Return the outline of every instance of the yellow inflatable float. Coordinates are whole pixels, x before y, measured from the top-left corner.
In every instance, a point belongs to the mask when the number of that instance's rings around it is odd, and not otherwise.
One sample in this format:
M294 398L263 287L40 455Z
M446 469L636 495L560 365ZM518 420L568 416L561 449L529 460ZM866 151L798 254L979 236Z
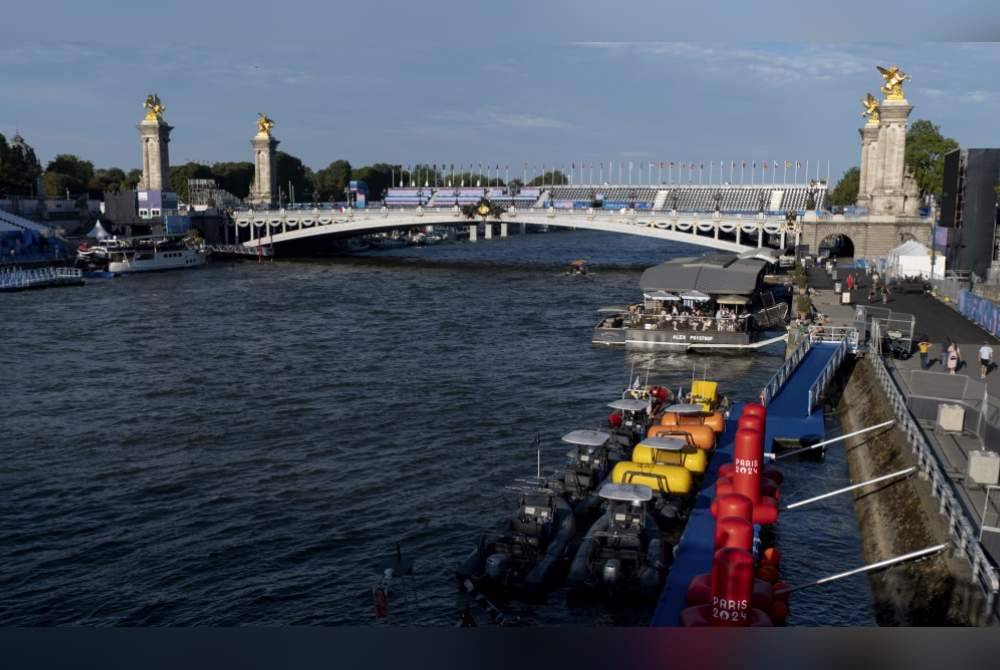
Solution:
M687 468L675 465L652 464L638 463L629 461L617 463L612 472L612 483L640 484L650 487L654 493L683 495L691 492L693 485L693 475Z
M658 438L647 438L635 446L632 453L632 462L639 463L681 466L693 473L698 475L702 474L707 470L708 462L708 451L699 449L686 441L677 437L660 437Z

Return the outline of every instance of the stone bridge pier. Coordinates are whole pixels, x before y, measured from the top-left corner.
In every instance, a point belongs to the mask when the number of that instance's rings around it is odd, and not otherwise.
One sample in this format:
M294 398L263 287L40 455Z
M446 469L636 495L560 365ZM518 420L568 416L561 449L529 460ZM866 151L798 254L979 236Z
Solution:
M865 217L847 219L843 216L837 215L820 219L808 213L800 223L801 227L800 245L809 245L809 253L817 253L822 243L838 235L848 238L853 246L855 258L873 258L886 256L890 250L908 240L914 240L930 247L933 221L929 218L870 215Z

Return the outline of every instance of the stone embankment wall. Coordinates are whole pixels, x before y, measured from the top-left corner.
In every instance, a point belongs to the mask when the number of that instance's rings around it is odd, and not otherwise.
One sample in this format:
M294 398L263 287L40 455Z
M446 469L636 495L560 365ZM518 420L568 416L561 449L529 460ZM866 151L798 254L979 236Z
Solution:
M979 623L984 601L979 587L972 580L970 567L964 558L944 553L927 559L894 567L869 575L876 618L880 625L974 625ZM926 482L915 474L907 478L868 487L855 492L855 510L862 533L862 543L865 561L871 563L948 541L947 528ZM846 364L830 389L829 396L845 433L895 418L869 363L862 359L853 364ZM857 437L835 448L847 448L851 481L860 482L917 464L904 433L892 428L887 431Z

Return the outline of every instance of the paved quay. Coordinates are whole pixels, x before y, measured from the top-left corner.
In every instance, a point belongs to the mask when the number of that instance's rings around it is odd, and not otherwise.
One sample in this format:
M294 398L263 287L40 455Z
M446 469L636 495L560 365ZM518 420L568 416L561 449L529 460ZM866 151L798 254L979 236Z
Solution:
M1000 341L952 308L928 294L890 294L887 304L876 298L875 306L915 317L914 344L924 337L932 343L927 370L922 370L919 354L903 360L887 356L885 362L893 379L906 398L909 410L918 421L969 515L979 528L983 526L984 511L988 526L1000 526L1000 491L993 491L986 509L987 488L967 478L970 451L985 449L996 452L1000 446L1000 372L995 365L984 380L980 378L978 350L984 343L994 347L994 360L1000 359ZM852 305L840 305L840 295L833 292L833 279L818 267L809 273L810 286L815 289L813 303L817 311L826 316L826 326L853 326L857 317L855 304L867 305L869 278L860 270L854 271L861 281L861 287L852 291ZM939 428L936 421L938 405L957 404L966 409L963 432L948 432ZM962 358L957 373L951 376L943 366L940 353L946 340L958 343ZM994 562L1000 564L1000 533L985 532L981 544ZM838 269L838 277L844 279L850 269Z

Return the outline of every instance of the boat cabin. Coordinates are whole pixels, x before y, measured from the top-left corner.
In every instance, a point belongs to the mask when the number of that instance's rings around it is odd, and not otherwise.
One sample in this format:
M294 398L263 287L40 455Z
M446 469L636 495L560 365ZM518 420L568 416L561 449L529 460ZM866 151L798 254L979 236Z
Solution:
M599 496L608 502L609 531L615 531L640 529L644 525L645 519L645 504L652 500L652 490L647 486L639 484L623 484L606 483L600 489Z

